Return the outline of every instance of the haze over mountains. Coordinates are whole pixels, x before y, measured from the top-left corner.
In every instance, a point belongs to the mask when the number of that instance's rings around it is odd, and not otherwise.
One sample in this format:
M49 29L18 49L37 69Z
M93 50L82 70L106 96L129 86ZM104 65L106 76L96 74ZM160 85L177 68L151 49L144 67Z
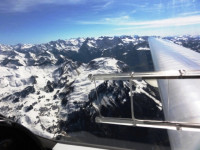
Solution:
M98 105L94 84L88 78L88 74L113 73L136 71L153 71L153 65L148 42L148 37L144 36L122 36L118 37L81 38L74 39L52 41L48 43L35 45L28 44L8 45L0 44L0 113L5 116L9 117L30 129L37 134L53 138L60 138L60 136L66 136L75 131L88 131L98 135L109 137L117 137L129 131L124 128L124 133L116 132L112 132L118 130L118 127L112 129L104 125L96 124L94 120L98 113ZM126 117L130 117L130 89L128 81L97 81L97 90L101 104L101 113L105 116ZM158 88L150 85L142 80L140 81L133 81L134 99L135 113L138 118L147 119L163 119L162 105L159 98ZM164 37L167 39L196 51L200 52L200 37L184 36L180 37ZM161 140L154 137L154 142ZM150 135L146 140L153 138ZM136 129L133 130L129 132L136 132Z

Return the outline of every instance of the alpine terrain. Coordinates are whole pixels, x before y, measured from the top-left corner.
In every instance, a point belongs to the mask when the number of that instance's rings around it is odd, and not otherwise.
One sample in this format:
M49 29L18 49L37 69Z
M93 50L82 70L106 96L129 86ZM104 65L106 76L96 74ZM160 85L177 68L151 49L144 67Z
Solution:
M1 115L8 117L28 128L36 134L50 138L61 139L73 136L73 133L79 131L86 131L98 136L112 138L127 140L140 140L158 144L169 144L158 142L163 141L161 137L167 137L167 133L163 130L158 132L154 129L138 128L106 125L95 123L95 117L98 116L100 111L103 116L130 118L130 90L129 81L96 81L96 91L94 83L88 79L89 74L117 73L135 71L153 71L153 66L147 36L121 36L119 37L80 38L74 39L52 41L48 43L35 45L29 44L7 45L0 44L0 111ZM163 120L164 118L157 85L142 80L138 81L134 80L133 89L134 106L136 118L145 119L152 119ZM200 52L199 41L199 37L184 36L182 37L164 37L174 42ZM99 102L98 102L96 92L97 90Z

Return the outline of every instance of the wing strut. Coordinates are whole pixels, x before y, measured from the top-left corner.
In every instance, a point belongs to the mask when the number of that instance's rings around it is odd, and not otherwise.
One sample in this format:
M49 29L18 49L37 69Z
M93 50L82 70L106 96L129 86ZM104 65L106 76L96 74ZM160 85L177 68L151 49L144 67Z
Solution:
M91 81L94 81L95 85L95 89L96 87L96 80L129 80L130 84L130 89L131 95L130 93L131 105L131 118L122 118L104 117L100 114L99 116L94 119L98 123L112 124L119 125L132 126L139 127L143 127L156 128L174 130L191 131L200 132L200 123L179 122L172 121L168 121L148 120L143 120L135 118L134 114L133 97L132 92L133 94L132 85L132 80L137 79L144 79L142 80L149 79L196 79L200 79L200 70L175 70L171 71L167 71L147 72L135 72L129 73L109 74L100 74L90 75L88 76ZM100 106L100 101L98 96L97 89L96 90L97 98L99 102L99 110L101 109Z

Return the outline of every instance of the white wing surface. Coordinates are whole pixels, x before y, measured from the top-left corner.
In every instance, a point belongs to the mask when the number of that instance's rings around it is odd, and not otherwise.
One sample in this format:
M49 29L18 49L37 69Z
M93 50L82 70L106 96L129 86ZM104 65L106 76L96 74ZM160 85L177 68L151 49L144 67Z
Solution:
M170 80L164 79L166 80L158 80L159 89L163 105L164 114L165 116L165 120L170 121L175 121L196 123L200 123L200 80L196 79L182 79L184 80L176 79ZM200 53L195 52L191 50L175 44L169 41L161 39L153 38L149 38L149 43L153 60L155 71L159 71L182 70L200 70ZM200 132L180 131L168 131L170 140L171 148L175 150L195 150L200 149Z

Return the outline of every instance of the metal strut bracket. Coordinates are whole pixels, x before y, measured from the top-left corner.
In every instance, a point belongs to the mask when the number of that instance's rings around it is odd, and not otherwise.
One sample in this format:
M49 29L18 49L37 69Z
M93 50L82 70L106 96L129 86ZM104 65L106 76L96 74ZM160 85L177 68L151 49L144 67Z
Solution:
M177 70L173 71L169 71L149 72L135 72L129 73L109 74L99 74L91 75L91 73L88 77L91 81L102 80L129 80L130 84L130 89L131 109L131 118L122 118L104 117L100 115L100 116L95 119L97 123L113 124L118 125L132 126L156 128L183 131L191 131L200 132L200 124L198 123L178 122L166 121L148 120L144 120L136 119L134 115L134 102L133 98L132 81L134 79L200 79L200 70ZM100 101L98 97L97 89L96 90L97 98L100 105ZM96 82L95 84L95 88L97 88L96 86Z

